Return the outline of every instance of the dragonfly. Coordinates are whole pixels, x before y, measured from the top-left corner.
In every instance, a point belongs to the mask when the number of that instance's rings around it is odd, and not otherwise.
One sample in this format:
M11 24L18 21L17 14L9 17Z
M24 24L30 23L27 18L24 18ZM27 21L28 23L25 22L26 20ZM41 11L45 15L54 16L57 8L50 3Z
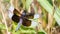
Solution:
M29 13L25 10L24 9L22 13L21 13L16 9L12 6L8 9L11 10L9 12L9 16L12 20L13 21L17 23L18 23L18 24L15 31L19 30L20 26L22 25L27 27L31 26L31 20L28 19L33 19L34 18L34 14L36 13L33 12Z
M28 13L27 10L23 10L22 14L21 11L19 11L12 6L9 8L9 18L13 20L11 21L13 21L17 23L18 23L16 28L15 31L15 32L18 31L21 25L28 27L31 26L35 27L37 24L36 20L34 19L39 18L39 14L35 14L34 10L30 10L32 11ZM34 20L31 20L32 19Z

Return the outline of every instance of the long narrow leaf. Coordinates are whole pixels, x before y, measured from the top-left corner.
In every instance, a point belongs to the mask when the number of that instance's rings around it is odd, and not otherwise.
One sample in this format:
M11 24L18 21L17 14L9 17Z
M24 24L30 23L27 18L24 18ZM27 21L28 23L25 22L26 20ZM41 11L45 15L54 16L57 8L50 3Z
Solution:
M38 0L38 1L43 8L46 9L47 12L51 14L53 13L52 9L53 11L52 7L53 8L51 4L46 0ZM57 7L56 10L54 14L54 17L58 24L60 25L60 16L59 18L60 14L59 15L60 11ZM57 12L57 13L56 14L56 12Z
M28 10L29 7L33 0L26 0L26 9Z

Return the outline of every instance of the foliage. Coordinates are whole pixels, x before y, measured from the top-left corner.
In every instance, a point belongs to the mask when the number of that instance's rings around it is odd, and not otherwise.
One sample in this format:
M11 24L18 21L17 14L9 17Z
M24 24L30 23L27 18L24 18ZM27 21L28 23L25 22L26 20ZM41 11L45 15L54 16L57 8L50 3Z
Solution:
M55 0L53 1L53 0L3 0L4 3L2 3L2 1L0 0L1 3L0 3L1 6L4 6L2 8L0 8L0 31L1 33L5 33L5 34L7 33L10 32L11 34L51 34L51 33L54 33L52 32L54 30L55 31L54 28L56 28L56 26L60 27L60 4L59 3L60 3L60 0ZM25 26L21 25L21 27L19 29L16 33L15 30L17 26L17 23L16 23L9 19L9 17L8 16L6 17L5 15L8 15L8 10L10 10L8 9L13 4L14 5L14 8L19 8L17 9L19 11L20 9L27 10L27 12L32 10L31 10L28 9L31 8L31 4L34 10L36 15L38 13L41 16L38 19L31 19L31 21L35 21L36 20L37 24L39 20L39 22L42 22L38 25L38 28L35 29L34 27L25 27ZM3 12L3 13L5 17L4 16L6 23L2 21L4 21L4 19L3 19L3 15L1 14ZM1 10L1 9L4 8L4 10ZM11 1L14 1L11 3ZM16 4L13 3L15 2ZM5 6L5 4L7 5ZM17 5L19 5L18 7ZM5 13L4 11L6 11ZM40 11L40 13L38 11ZM6 30L6 33L5 30ZM10 4L8 5L8 4ZM9 6L9 5L11 5ZM7 7L8 6L8 8ZM6 24L8 24L6 25ZM55 26L55 25L57 25ZM58 31L56 30L56 31ZM5 7L5 8L4 7ZM7 8L7 9L6 8ZM32 11L33 11L33 10ZM57 23L57 24L56 24ZM42 24L42 25L41 25ZM49 27L49 28L48 28ZM59 29L59 28L58 28ZM53 30L52 30L53 29ZM8 30L8 31L7 31ZM51 31L50 31L51 30Z

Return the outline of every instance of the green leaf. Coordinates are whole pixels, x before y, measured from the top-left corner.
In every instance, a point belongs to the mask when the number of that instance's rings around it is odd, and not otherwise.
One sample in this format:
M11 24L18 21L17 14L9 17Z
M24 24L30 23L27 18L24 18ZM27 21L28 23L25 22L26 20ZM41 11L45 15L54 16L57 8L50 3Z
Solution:
M23 8L25 9L26 0L21 0L23 4Z
M6 29L5 25L1 24L0 23L0 28L1 30Z
M9 0L4 0L4 1L9 3L11 1Z
M0 13L0 21L2 19L2 15Z
M50 3L46 0L38 0L38 1L43 8L51 14L54 13L52 11L53 9L51 8L53 8L51 4L48 4Z
M33 0L26 0L26 8L28 11L30 4L31 4Z
M43 8L49 13L52 14L53 12L53 6L46 0L38 0L38 1ZM60 25L60 13L59 15L60 11L57 7L55 10L54 17L58 24Z
M38 34L46 34L43 32L38 32Z

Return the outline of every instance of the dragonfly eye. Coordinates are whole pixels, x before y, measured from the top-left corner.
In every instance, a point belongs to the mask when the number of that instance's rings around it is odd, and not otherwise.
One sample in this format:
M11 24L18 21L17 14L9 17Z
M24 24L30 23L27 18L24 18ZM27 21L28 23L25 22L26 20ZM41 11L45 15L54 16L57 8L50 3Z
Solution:
M25 9L22 13L22 15L24 18L27 14L27 11Z

